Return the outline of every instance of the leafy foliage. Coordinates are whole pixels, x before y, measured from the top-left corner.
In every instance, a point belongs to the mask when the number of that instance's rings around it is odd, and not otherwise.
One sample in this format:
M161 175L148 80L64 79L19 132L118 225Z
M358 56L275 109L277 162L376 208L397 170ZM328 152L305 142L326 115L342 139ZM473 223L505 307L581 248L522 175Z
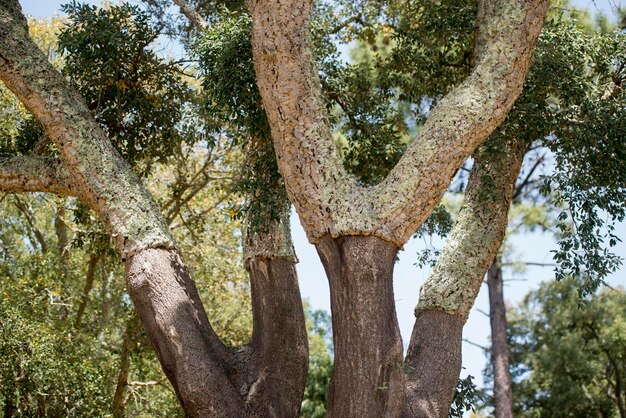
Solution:
M125 159L136 165L143 161L142 173L146 174L150 168L145 165L153 161L164 162L183 140L193 143L196 139L194 135L184 135L179 129L179 123L188 104L190 92L188 86L181 77L175 64L164 61L150 48L160 33L150 24L148 15L137 7L123 4L105 9L73 2L63 7L63 11L68 14L70 21L59 35L59 48L66 53L62 72L71 79L97 120L105 130L112 142Z
M626 295L623 289L607 289L587 297L584 310L579 307L578 283L574 280L563 281L543 284L539 290L529 293L522 304L510 313L508 325L514 383L515 416L532 417L619 416L618 409L624 410L624 402L616 391L622 387L626 370L626 313L625 309Z
M476 405L482 400L482 396L473 381L473 376L469 374L466 378L460 379L457 385L454 399L453 399L450 410L448 414L448 418L461 418L469 411L476 412Z

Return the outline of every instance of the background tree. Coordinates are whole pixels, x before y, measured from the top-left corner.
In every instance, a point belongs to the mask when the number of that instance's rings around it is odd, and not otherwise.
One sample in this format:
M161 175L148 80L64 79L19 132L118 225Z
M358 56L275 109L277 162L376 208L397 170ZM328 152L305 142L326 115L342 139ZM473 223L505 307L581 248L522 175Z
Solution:
M511 312L509 329L510 335L512 367L515 385L514 395L516 416L566 417L583 416L594 416L625 417L624 400L624 373L626 369L626 354L624 350L624 300L626 296L623 289L605 289L586 298L582 310L577 287L581 284L574 280L565 280L557 283L545 283L536 291L531 292L518 307Z

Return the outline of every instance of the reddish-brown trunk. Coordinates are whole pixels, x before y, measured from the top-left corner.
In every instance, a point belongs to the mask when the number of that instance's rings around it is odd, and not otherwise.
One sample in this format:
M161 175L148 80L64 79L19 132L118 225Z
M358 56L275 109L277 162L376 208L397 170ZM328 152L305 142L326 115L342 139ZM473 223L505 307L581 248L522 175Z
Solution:
M372 236L347 236L336 239L326 236L316 245L330 283L334 349L334 367L329 389L328 417L394 417L399 415L404 391L402 381L402 343L396 316L392 274L398 248L394 244Z
M405 363L407 393L402 417L413 417L428 418L447 417L454 394L461 368L461 353L462 331L465 320L459 316L435 310L425 310L417 314Z
M303 308L294 263L287 260L256 257L247 262L251 281L254 330L251 344L254 354L252 381L246 399L246 406L250 416L283 418L298 417L307 376L308 362L308 345Z
M195 286L179 255L174 250L160 249L147 249L129 258L126 263L128 289L136 310L142 321L164 371L174 388L187 417L245 417L241 396L228 379L226 373L228 365L232 364L232 357L229 351L221 342L212 330Z
M507 335L506 318L506 308L504 302L502 272L499 257L496 258L489 269L487 275L487 279L489 292L491 335L492 344L491 349L491 361L493 369L494 388L493 393L495 405L495 418L513 418L513 410L512 382L509 367L509 347Z

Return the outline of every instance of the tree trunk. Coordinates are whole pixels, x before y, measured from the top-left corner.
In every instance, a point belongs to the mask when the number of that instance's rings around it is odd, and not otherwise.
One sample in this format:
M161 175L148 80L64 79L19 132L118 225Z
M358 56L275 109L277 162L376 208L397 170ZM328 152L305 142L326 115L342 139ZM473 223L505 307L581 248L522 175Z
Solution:
M507 335L506 320L506 310L504 302L502 272L500 265L501 259L498 255L494 260L487 273L487 280L489 292L491 335L492 344L491 349L491 361L493 369L493 382L494 384L493 393L495 405L495 418L513 418L513 405L512 384L509 366L509 347Z
M242 417L246 416L240 394L227 378L227 371L233 363L233 356L221 342L211 328L196 288L181 258L174 250L164 249L147 249L129 258L126 264L128 290L164 371L174 388L187 417Z
M128 380L130 368L130 358L134 344L136 340L137 330L139 325L137 316L134 313L128 318L123 338L122 349L120 356L120 365L116 388L113 398L112 407L115 418L123 418L126 405L126 397L128 385Z
M89 260L88 266L85 278L85 285L82 293L81 298L76 316L75 323L76 328L80 327L82 321L82 317L86 308L87 303L89 298L89 294L93 287L95 275L96 268L101 256L97 254L91 254Z
M256 257L248 261L248 269L251 282L254 329L251 344L255 357L252 376L254 380L249 388L246 400L247 411L251 417L298 417L306 383L308 364L308 343L303 308L296 275L295 263L289 260Z
M447 417L456 387L461 366L461 355L462 331L465 319L459 316L435 310L428 310L417 313L405 366L407 377L407 396L402 416L407 418L412 417L434 418L441 417Z
M399 415L402 406L404 389L402 383L402 343L396 316L392 275L398 249L395 244L372 236L349 236L336 239L327 236L316 245L330 283L334 350L334 368L329 387L328 417L395 417Z

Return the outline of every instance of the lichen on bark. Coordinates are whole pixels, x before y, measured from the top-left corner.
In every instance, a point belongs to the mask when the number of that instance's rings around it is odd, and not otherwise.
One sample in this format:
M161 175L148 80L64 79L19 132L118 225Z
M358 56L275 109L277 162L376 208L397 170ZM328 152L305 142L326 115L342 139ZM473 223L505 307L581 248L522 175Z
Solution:
M17 2L12 0L5 0L0 3L0 78L34 116L38 119L46 134L55 144L59 152L59 158L65 170L71 175L76 194L84 201L103 219L124 259L145 249L158 247L173 248L174 242L158 207L138 177L115 150L103 131L93 118L83 100L68 84L29 37L26 21Z
M509 140L499 153L485 146L479 148L475 156L475 162L470 177L461 211L450 236L432 273L421 289L419 302L416 308L416 315L425 310L437 310L460 316L465 319L470 311L483 280L485 272L501 246L508 223L508 215L514 186L520 170L526 148L522 140ZM500 140L496 138L489 141Z
M471 75L458 87L441 100L416 138L398 164L381 184L371 187L363 187L344 169L333 145L326 111L321 100L320 82L312 59L310 35L311 1L293 2L268 1L248 1L253 20L253 54L258 85L272 130L279 166L291 200L294 204L310 241L317 244L326 234L335 238L346 235L374 235L402 247L438 203L458 167L471 153L503 120L521 90L547 7L547 0L482 0L479 5L477 51L477 65Z

